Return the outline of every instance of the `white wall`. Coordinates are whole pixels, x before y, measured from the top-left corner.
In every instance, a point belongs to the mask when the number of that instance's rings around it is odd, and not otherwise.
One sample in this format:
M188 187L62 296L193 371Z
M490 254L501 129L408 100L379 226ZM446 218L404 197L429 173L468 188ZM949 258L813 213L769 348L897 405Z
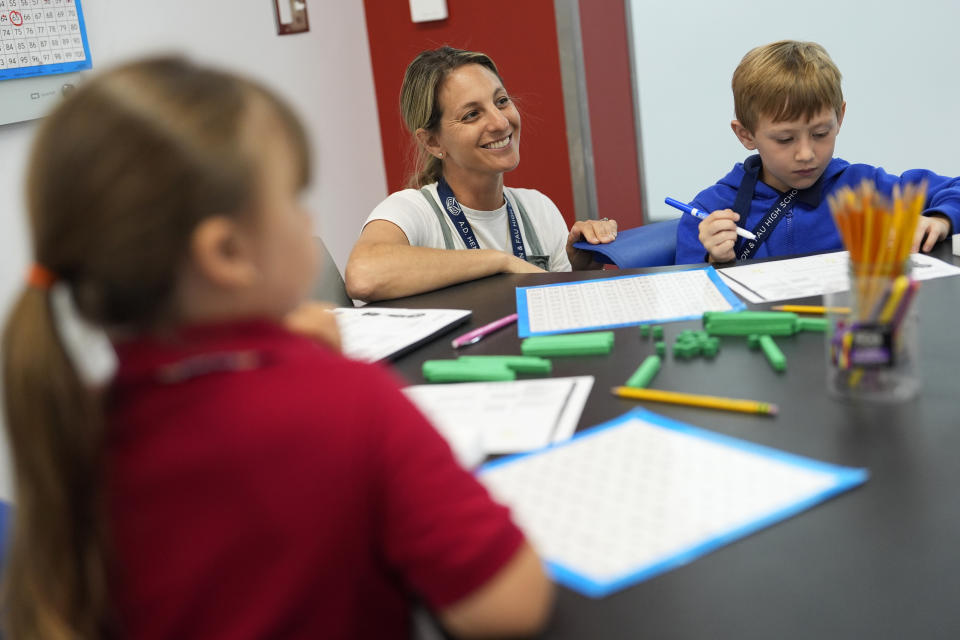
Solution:
M291 102L306 124L314 150L315 165L312 185L304 199L341 272L363 221L376 204L386 196L386 183L363 6L361 0L308 0L310 28L309 33L277 37L272 0L242 0L84 0L83 6L94 69L155 51L182 53L203 61L243 72L265 83ZM22 183L28 149L35 122L0 126L0 312L4 317L20 285L30 258L25 228ZM0 446L0 499L8 499L11 495L4 447Z
M909 3L881 0L871 3L836 0L812 0L805 2L730 0L630 0L631 23L642 137L647 210L655 220L679 215L662 203L665 196L688 200L717 180L750 153L739 144L728 126L734 115L730 83L735 66L750 48L782 39L811 40L824 45L843 75L843 89L847 104L846 116L837 142L836 155L849 161L871 163L897 173L913 168L926 168L948 175L960 175L960 118L956 116L960 95L960 83L956 80L960 51L955 44L956 25L960 23L960 4L952 0L914 0Z

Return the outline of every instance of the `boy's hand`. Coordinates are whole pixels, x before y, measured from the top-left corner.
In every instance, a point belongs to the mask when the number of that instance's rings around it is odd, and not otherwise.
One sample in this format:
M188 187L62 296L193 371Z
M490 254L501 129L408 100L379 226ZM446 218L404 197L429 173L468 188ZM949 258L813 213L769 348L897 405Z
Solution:
M928 252L932 250L938 241L945 239L949 235L951 228L951 224L949 218L940 214L933 214L925 216L921 216L918 222L911 249L911 253L922 249L923 252Z
M312 302L305 302L284 317L284 326L289 330L320 342L332 348L337 351L341 351L341 339L335 315L331 311L335 306L328 303Z
M713 212L699 223L699 240L707 251L711 262L726 262L734 260L735 256L734 247L737 238L736 231L739 214L730 209L724 209Z

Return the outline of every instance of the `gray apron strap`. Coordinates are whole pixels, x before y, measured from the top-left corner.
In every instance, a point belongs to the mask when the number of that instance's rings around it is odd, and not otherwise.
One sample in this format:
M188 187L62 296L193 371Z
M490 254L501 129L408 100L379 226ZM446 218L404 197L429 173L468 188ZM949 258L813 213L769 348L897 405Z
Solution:
M427 187L422 187L420 192L431 206L436 215L439 224L443 234L445 246L446 249L455 249L454 244L452 239L452 235L446 223L445 217Z
M540 256L545 255L543 251L534 227L529 218L520 200L511 191L504 189L509 194L516 205L517 212L524 230L524 237L527 245L526 249L527 255Z

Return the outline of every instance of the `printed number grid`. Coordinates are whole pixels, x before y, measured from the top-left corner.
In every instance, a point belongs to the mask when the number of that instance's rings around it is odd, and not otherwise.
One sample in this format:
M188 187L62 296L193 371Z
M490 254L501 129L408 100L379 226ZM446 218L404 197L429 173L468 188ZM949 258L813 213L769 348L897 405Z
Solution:
M702 269L688 271L595 280L560 286L531 287L526 289L530 333L555 332L587 327L616 326L649 321L662 321L679 318L700 316L705 311L729 311L733 307Z
M0 71L53 64L82 61L86 58L75 0L0 0L0 67Z
M516 521L549 563L594 585L636 582L672 567L671 559L684 558L708 552L711 541L724 540L734 532L750 533L750 526L824 493L837 485L837 473L798 465L774 457L647 421L631 412L620 423L537 454L494 465L481 473L480 479L497 499L510 507ZM589 590L568 583L571 587L597 596Z

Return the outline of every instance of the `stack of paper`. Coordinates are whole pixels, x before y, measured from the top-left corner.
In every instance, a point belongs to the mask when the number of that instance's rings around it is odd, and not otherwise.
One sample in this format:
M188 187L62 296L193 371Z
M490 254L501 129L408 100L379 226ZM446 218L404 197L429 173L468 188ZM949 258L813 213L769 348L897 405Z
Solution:
M468 310L448 309L406 309L371 307L357 308L338 308L334 310L341 335L343 354L350 358L370 362L397 357L467 321L472 312Z
M569 439L575 430L594 381L593 376L581 376L497 382L422 385L408 387L404 390L410 400L423 412L450 444L461 464L467 468L476 467L487 455L528 451Z

